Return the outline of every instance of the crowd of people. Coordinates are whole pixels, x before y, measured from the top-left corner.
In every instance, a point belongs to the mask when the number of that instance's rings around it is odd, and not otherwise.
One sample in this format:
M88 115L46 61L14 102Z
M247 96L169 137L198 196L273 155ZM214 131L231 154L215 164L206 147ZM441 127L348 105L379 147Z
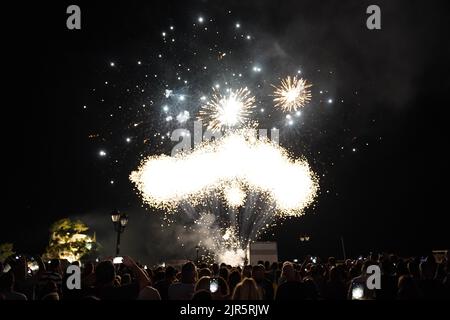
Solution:
M159 266L150 269L126 256L120 264L114 264L112 258L97 262L86 262L82 266L77 262L71 263L81 268L81 289L74 289L67 285L70 274L65 272L70 264L67 260L54 259L44 263L39 257L35 259L36 269L31 271L26 256L13 256L0 264L0 300L127 300L131 299L144 300L320 300L403 300L426 299L450 299L449 259L445 258L438 263L433 255L420 258L401 258L395 255L379 254L370 254L369 256L339 261L332 257L322 261L318 258L308 256L301 262L276 262L260 261L255 265L235 266L215 263L211 264L187 262L177 268L173 266ZM367 267L377 265L381 271L380 290L367 287Z

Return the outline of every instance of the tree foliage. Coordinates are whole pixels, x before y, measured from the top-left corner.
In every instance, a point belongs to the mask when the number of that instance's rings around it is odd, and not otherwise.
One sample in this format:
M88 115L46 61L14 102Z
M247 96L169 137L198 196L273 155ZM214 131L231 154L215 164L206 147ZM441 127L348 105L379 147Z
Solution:
M95 253L98 249L98 245L95 238L95 234L92 236L88 234L89 228L80 220L73 221L67 218L58 221L53 224L50 229L50 237L49 244L43 257L47 260L55 258L66 259L70 261L78 261L88 255Z
M15 254L14 250L13 249L13 244L11 243L2 243L4 244L0 244L0 262L4 262L7 258Z

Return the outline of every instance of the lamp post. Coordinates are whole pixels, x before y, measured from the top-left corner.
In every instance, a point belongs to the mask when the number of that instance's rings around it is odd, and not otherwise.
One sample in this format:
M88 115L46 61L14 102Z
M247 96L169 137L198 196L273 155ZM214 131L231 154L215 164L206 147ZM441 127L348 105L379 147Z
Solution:
M302 245L303 246L310 241L310 236L305 234L304 234L300 236L299 239Z
M196 263L198 266L199 262L199 250L200 248L198 244L195 248L196 250Z
M118 256L120 251L120 237L121 233L123 233L128 222L128 215L120 213L118 210L114 210L111 214L111 218L114 226L114 228L117 233L116 252L116 256Z

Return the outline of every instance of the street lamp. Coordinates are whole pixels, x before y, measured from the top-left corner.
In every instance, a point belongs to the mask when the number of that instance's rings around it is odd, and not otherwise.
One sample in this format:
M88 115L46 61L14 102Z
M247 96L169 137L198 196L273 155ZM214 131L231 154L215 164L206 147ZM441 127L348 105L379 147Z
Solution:
M310 236L306 235L302 235L300 236L300 240L303 244L303 242L308 242L310 240Z
M120 213L118 210L114 210L111 214L111 219L113 223L115 231L117 232L116 252L116 256L118 256L120 251L120 237L121 233L123 233L128 222L128 216L125 214Z
M309 247L305 245L310 241L310 236L306 234L301 234L303 235L300 235L299 239L302 245L303 246ZM304 251L303 249L302 251Z

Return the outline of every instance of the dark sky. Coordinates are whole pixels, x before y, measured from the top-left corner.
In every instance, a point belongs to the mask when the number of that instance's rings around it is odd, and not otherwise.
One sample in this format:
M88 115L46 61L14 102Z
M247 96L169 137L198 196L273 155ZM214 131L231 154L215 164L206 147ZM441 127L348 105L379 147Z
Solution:
M417 255L431 249L448 248L449 240L446 215L447 166L444 131L447 126L449 55L444 1L376 1L382 11L382 30L370 31L365 27L367 1L247 1L129 1L119 4L103 1L78 1L82 11L82 31L68 31L65 26L65 9L71 3L64 2L34 5L11 23L6 37L5 82L9 99L4 108L12 112L11 117L4 117L5 169L11 176L6 187L6 204L0 226L0 242L14 242L18 251L33 253L42 251L48 241L48 228L58 217L81 217L107 241L112 242L112 228L107 214L115 207L131 214L129 230L123 245L133 254L147 254L153 260L161 245L158 239L170 240L170 235L160 236L155 225L159 224L158 216L144 210L127 177L140 161L139 154L156 154L170 151L170 146L150 146L137 142L153 134L163 118L154 112L134 112L133 107L152 97L120 93L140 82L149 91L160 90L154 83L141 81L144 74L171 75L174 61L186 61L188 55L181 45L167 50L174 60L158 62L155 54L161 51L161 32L174 24L179 39L189 44L186 35L199 15L215 19L209 28L222 31L239 21L255 39L251 47L242 49L242 56L250 52L266 69L284 73L298 61L303 75L314 83L313 98L301 128L281 130L281 142L295 155L305 155L315 171L321 176L321 193L304 218L290 220L269 233L264 239L278 241L281 257L291 258L310 250L320 254L340 255L339 238L343 235L348 253L355 254L384 250ZM241 45L224 38L217 41L239 55ZM302 248L298 240L301 233L308 233L312 239L308 248ZM141 121L146 128L131 132L130 124ZM111 108L121 103L128 109L122 113L113 112ZM100 149L108 150L108 157L102 159L97 155ZM133 143L124 146L123 138L133 135ZM112 89L103 87L105 80L113 84ZM111 71L110 61L118 65ZM209 50L207 44L197 50ZM135 64L142 60L142 69ZM98 133L97 139L87 137Z

